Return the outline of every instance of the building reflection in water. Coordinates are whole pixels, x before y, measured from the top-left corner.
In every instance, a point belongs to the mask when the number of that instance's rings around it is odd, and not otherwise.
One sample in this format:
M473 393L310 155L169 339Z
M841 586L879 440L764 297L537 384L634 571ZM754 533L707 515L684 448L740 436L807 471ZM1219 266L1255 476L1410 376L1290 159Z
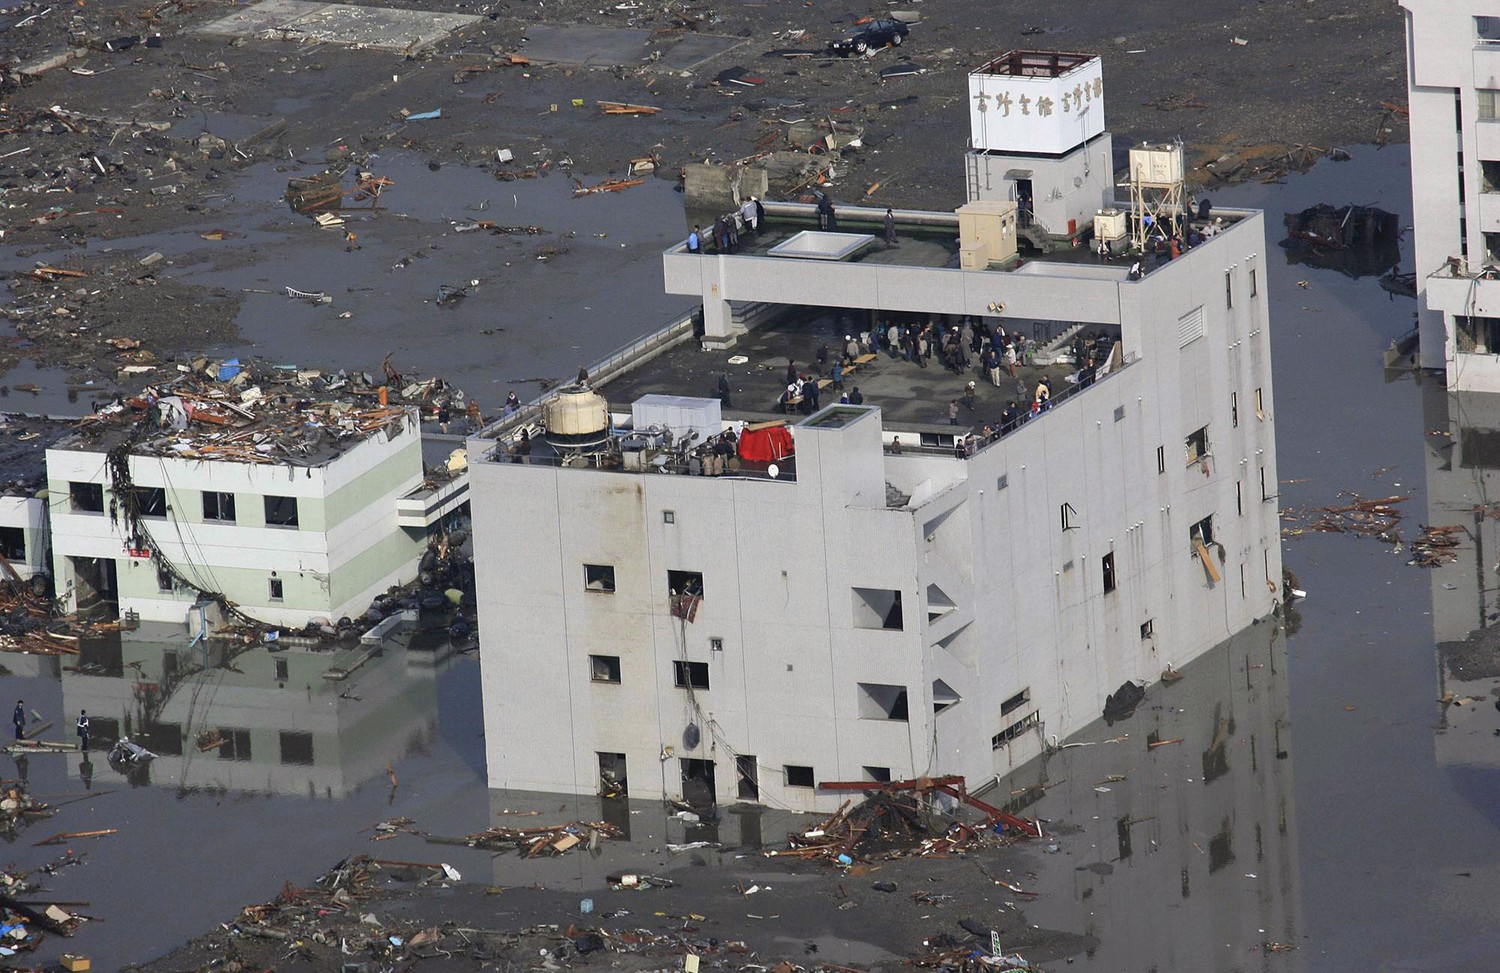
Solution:
M437 705L436 676L452 653L444 639L439 647L408 646L409 636L397 636L378 646L352 644L329 652L289 639L274 644L232 649L219 642L190 645L179 629L157 627L84 643L74 665L64 664L61 678L64 710L71 728L81 709L90 715L93 751L78 769L86 785L116 774L105 758L116 738L124 734L158 756L127 774L131 782L191 790L218 790L338 799L385 772L390 761L428 749L436 734Z
M1071 961L1095 969L1238 971L1273 967L1280 971L1300 971L1304 962L1298 950L1278 951L1274 944L1301 946L1301 901L1293 787L1285 636L1278 624L1261 623L1185 666L1179 682L1153 685L1133 715L1107 726L1101 720L1059 749L1006 778L990 800L1009 795L1018 807L1051 822L1057 837L1025 845L1011 877L1038 897L1015 900L1032 924L1088 935L1094 946Z

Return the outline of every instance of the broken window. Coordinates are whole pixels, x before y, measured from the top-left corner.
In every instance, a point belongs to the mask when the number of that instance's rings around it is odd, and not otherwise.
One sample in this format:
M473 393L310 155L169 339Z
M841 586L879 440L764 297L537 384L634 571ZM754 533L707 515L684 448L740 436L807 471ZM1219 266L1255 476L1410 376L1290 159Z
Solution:
M1080 528L1079 518L1076 509L1072 507L1070 503L1064 502L1060 508L1060 513L1061 529L1064 531Z
M284 591L283 579L277 577L268 578L268 596L271 601L283 601Z
M310 732L280 731L280 763L284 765L294 765L311 766L314 762L313 737Z
M69 487L70 506L73 511L101 513L104 511L103 490L102 484L85 482L70 482Z
M1261 466L1259 469L1260 492L1262 501L1272 499L1272 495L1268 493L1266 483L1265 467Z
M1232 428L1237 428L1239 424L1238 405L1237 391L1231 391L1231 424Z
M268 526L278 526L297 527L299 523L297 497L273 496L264 496L265 521Z
M234 493L209 491L202 494L203 502L203 516L205 521L213 521L232 522L236 521L235 508L235 497Z
M992 737L992 749L1000 749L1008 745L1008 743L1032 728L1040 725L1039 712L1034 711L1022 719L1013 723Z
M1262 389L1257 387L1254 392L1254 409L1258 420L1265 420Z
M674 660L674 683L677 688L683 688L695 690L709 690L709 668L708 663Z
M175 587L174 577L170 568L159 560L155 562L156 575L159 592L172 592Z
M907 690L905 686L888 684L858 683L858 716L862 719L897 721L905 721L909 719Z
M628 795L627 761L625 754L613 752L596 752L599 770L600 796L607 798L620 798Z
M591 677L592 681L617 684L621 682L621 664L619 656L597 655L589 655Z
M250 732L245 729L229 729L221 728L218 732L218 738L221 742L215 747L221 760L251 761L251 743Z
M874 782L889 783L892 779L892 775L891 768L879 766L862 766L863 780Z
M1101 563L1103 590L1106 594L1115 591L1117 586L1114 552L1109 552L1103 556Z
M1166 471L1165 450L1164 446L1159 446L1157 450L1157 465L1159 474L1164 474Z
M815 786L815 775L813 766L791 765L784 765L784 773L787 787L798 787L811 788Z
M1000 712L1002 716L1006 716L1026 705L1030 700L1029 687L1022 690L1002 703Z
M1209 453L1208 427L1204 426L1185 437L1186 457L1186 462L1190 464L1198 462Z
M667 581L669 590L675 595L703 598L705 593L703 576L701 572L675 570L669 570Z
M1212 514L1190 527L1190 539L1195 546L1200 543L1206 546L1214 544Z
M720 637L709 637L709 647L712 652L722 652L724 649L724 640Z
M860 588L852 588L853 616L853 625L857 628L871 630L903 630L902 596L900 590Z
M23 528L17 527L0 527L0 555L11 561L23 561L26 557L25 533Z
M615 592L615 574L613 566L584 564L585 578L585 590L590 591L610 593Z
M1143 640L1151 639L1154 635L1154 619L1148 619L1140 624L1140 638Z
M151 517L164 518L167 514L166 495L164 489L159 487L131 487L128 491L128 495L137 515L144 517Z
M1483 354L1493 354L1500 348L1500 318L1463 315L1455 315L1457 350L1464 353Z
M758 801L760 797L758 783L758 769L757 758L752 755L737 755L736 760L737 798L741 800Z
M714 760L691 758L680 758L681 793L683 800L693 806L701 807L715 805L717 797Z

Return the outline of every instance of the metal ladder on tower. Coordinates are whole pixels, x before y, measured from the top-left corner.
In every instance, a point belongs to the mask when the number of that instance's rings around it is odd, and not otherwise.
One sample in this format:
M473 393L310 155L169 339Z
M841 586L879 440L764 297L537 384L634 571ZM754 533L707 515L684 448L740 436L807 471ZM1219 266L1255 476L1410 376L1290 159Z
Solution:
M971 202L979 199L980 188L978 155L973 151L971 146L971 151L965 154L965 159L967 182L967 199Z

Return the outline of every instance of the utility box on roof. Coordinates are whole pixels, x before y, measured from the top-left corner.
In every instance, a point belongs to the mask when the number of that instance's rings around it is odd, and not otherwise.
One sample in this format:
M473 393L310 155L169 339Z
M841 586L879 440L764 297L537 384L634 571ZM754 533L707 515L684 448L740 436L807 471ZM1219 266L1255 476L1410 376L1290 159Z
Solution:
M969 89L972 148L981 151L1055 156L1065 154L1104 131L1104 95L1101 58L1089 54L1034 51L1008 51L969 74Z
M1114 242L1122 239L1126 236L1127 228L1125 213L1121 210L1112 208L1098 211L1095 216L1093 226L1095 239Z
M1014 258L1017 252L1017 205L1014 201L998 200L981 200L968 203L958 208L961 267L965 269L980 269L993 263L1002 263Z
M702 442L722 432L721 403L719 399L659 394L648 394L636 400L632 406L633 428L638 431L654 426L671 431L674 441L679 442L686 436L696 434L695 442Z

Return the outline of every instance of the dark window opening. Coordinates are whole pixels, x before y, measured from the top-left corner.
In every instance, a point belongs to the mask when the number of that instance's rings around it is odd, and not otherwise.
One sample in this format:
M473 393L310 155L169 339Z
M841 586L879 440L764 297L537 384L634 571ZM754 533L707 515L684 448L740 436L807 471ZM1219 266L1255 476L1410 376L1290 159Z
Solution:
M815 779L814 768L810 766L794 765L784 765L784 771L787 787L798 787L811 788L815 786Z
M120 738L120 727L118 719L94 716L90 716L91 749L97 749L101 743L111 745ZM148 746L148 748L159 754L166 754L159 746ZM181 745L179 741L179 756L181 751Z
M285 765L311 766L314 762L313 735L309 732L280 731L280 762Z
M1013 740L1032 728L1040 725L1039 712L1033 712L1022 719L1012 724L992 737L992 749L1000 749L1006 746Z
M103 486L97 483L79 482L70 482L69 487L70 504L73 511L102 513L104 511Z
M1483 354L1493 354L1500 350L1500 318L1463 315L1455 315L1457 350L1464 353Z
M235 497L234 493L218 492L206 492L202 494L203 502L203 516L206 521L234 522L236 518L235 507Z
M662 514L663 524L675 524L675 512L671 510L664 510Z
M175 582L173 574L169 567L160 561L156 561L156 576L159 591L164 593L174 591L175 587Z
M1140 624L1140 637L1143 641L1154 637L1154 619L1148 619Z
M269 599L272 601L283 601L284 591L283 579L273 577L269 579Z
M716 652L722 652L724 649L724 640L720 637L709 637L709 646L711 651Z
M891 768L879 766L862 766L864 780L873 782L888 783L892 780L892 773Z
M1157 450L1157 465L1159 474L1164 474L1166 470L1165 450L1164 446L1159 446Z
M1199 461L1209 453L1208 427L1204 426L1185 437L1186 463L1191 464Z
M694 807L711 807L717 803L716 768L713 760L689 758L680 758L681 795L683 800Z
M299 523L297 497L267 496L264 499L265 519L267 526L278 526L297 527Z
M678 688L707 691L710 687L709 682L709 667L707 663L675 660L673 664L674 672L674 685Z
M1475 16L1474 21L1477 40L1488 42L1493 41L1500 41L1500 17L1492 16Z
M589 655L591 680L597 682L619 684L621 680L621 662L619 656L595 655Z
M858 716L862 719L897 721L909 721L907 688L899 685L864 683L858 683Z
M1226 308L1232 308L1233 304L1232 271L1226 270L1224 275L1226 303Z
M1483 191L1487 193L1500 192L1500 161L1482 160L1481 165ZM1490 92L1492 99L1497 92Z
M23 528L17 527L0 527L0 554L12 561L24 561L26 554L25 532Z
M1269 500L1274 498L1267 492L1265 469L1263 466L1259 468L1259 478L1261 498L1264 501Z
M139 516L163 518L167 516L167 507L165 489L158 487L131 487L128 494Z
M1249 296L1254 297L1258 296L1257 270L1253 269L1249 269Z
M226 760L245 761L251 760L251 744L250 731L243 729L227 729L221 728L218 732L218 737L221 742L215 748L220 759Z
M1258 420L1265 420L1262 388L1257 387L1254 392L1254 409Z
M1214 544L1212 514L1190 527L1190 539L1195 545L1194 549L1196 552L1196 544L1200 543L1207 547Z
M1232 428L1237 428L1239 424L1238 401L1237 392L1231 392L1231 424Z
M901 594L900 590L860 588L852 588L853 596L853 625L857 628L871 630L903 630L904 626Z
M699 572L689 571L669 570L667 582L670 590L674 595L701 598L705 595L703 574Z
M758 782L758 766L756 757L752 755L737 755L736 759L737 799L751 801L758 801L760 796Z
M160 756L183 756L183 733L181 723L144 723L136 742ZM91 731L97 728L98 721L90 718Z
M1002 703L1000 712L1002 716L1006 716L1026 705L1030 700L1029 687L1022 690Z
M286 682L289 678L289 664L287 659L283 658L279 658L275 660L275 680L279 682Z
M1110 593L1116 590L1117 585L1114 552L1110 552L1102 557L1101 565L1104 593Z
M600 796L607 798L620 798L628 796L628 783L626 755L622 753L608 752L595 752L598 759Z
M585 578L585 590L590 591L610 593L615 592L615 572L613 566L584 564Z
M1076 529L1080 526L1079 519L1076 509L1072 507L1070 503L1064 502L1060 508L1060 513L1061 529L1065 531Z

